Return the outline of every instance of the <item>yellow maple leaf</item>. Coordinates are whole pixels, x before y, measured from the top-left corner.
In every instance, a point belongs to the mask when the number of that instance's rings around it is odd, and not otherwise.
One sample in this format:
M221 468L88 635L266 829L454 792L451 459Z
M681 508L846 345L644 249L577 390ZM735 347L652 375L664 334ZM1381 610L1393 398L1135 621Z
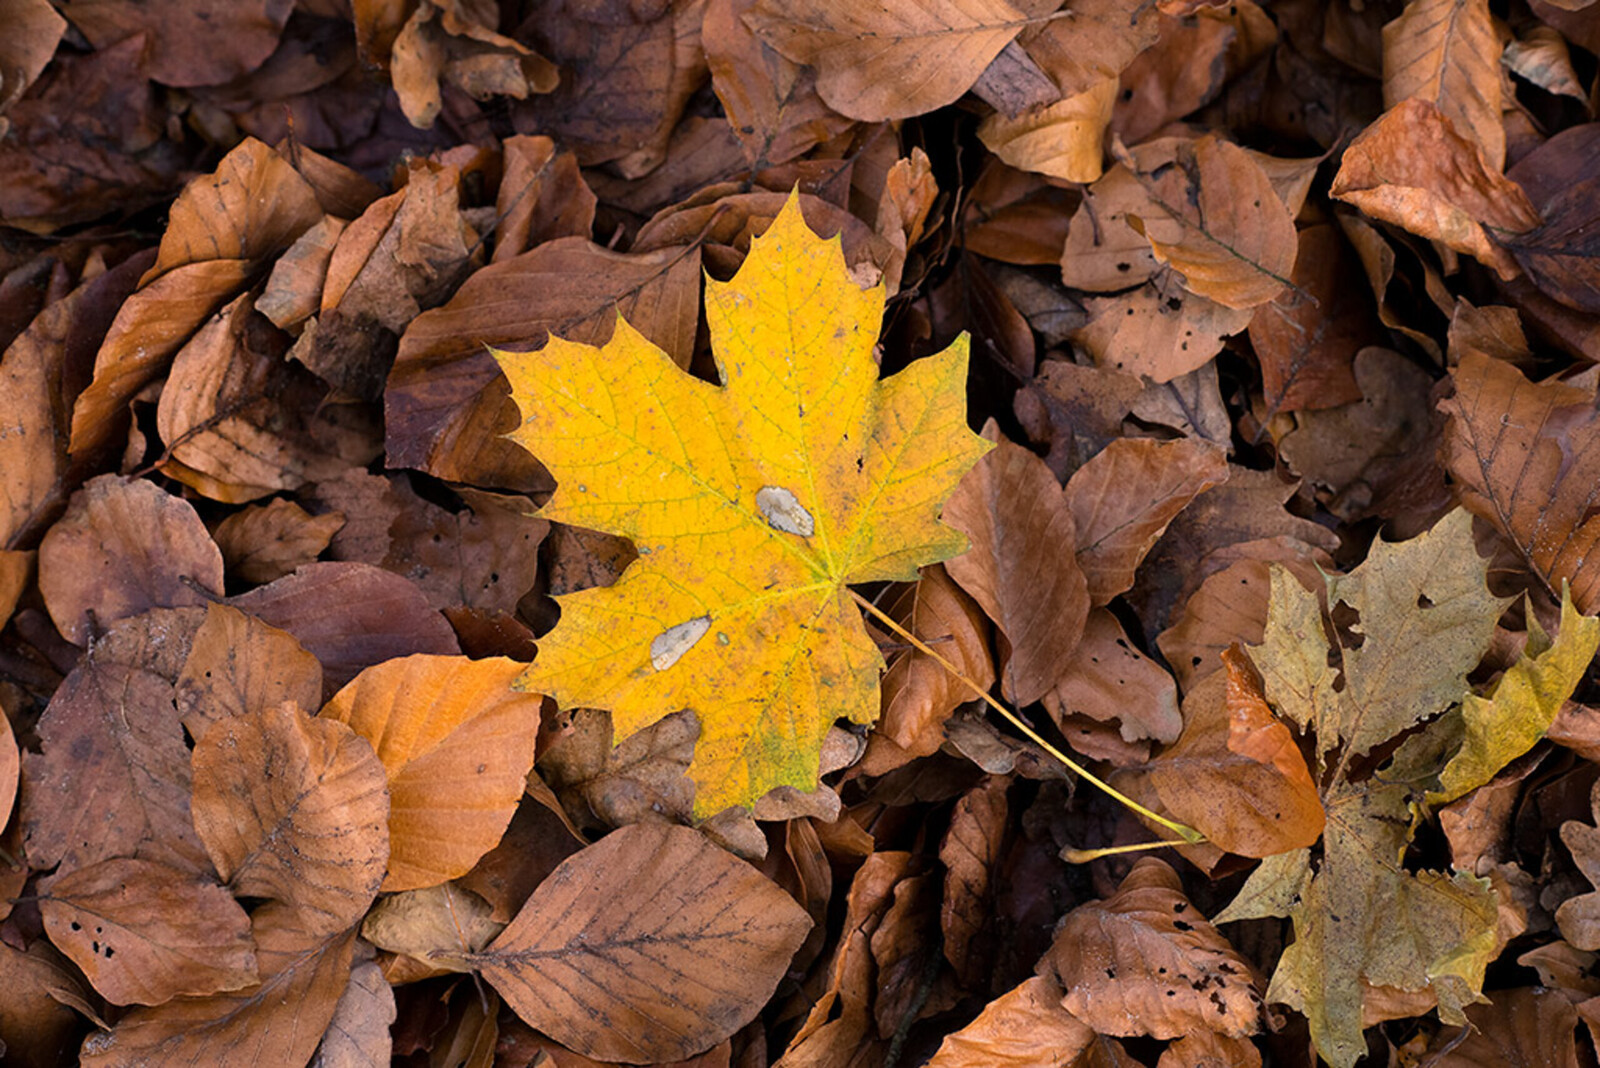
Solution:
M731 282L707 280L706 309L722 387L694 378L619 317L612 339L600 348L554 338L538 353L496 353L524 418L512 437L550 468L559 483L543 517L629 537L641 553L616 584L559 597L562 615L520 685L553 695L563 706L610 709L617 741L680 709L694 709L702 728L692 766L698 816L753 801L777 785L816 788L821 740L836 718L865 724L877 717L882 661L845 584L915 578L918 567L963 552L966 538L938 520L943 500L988 446L965 425L966 338L881 382L873 354L885 303L882 286L862 290L851 280L837 238L823 241L808 229L793 195Z

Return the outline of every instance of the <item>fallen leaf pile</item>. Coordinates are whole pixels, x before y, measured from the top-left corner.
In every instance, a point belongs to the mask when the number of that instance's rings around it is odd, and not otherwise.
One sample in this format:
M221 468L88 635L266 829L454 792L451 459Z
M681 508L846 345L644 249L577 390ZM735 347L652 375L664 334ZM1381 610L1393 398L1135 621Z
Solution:
M1600 5L1589 0L667 0L611 2L3 0L0 23L0 1057L6 1064L754 1068L1509 1064L1579 1068L1600 1046L1600 281Z

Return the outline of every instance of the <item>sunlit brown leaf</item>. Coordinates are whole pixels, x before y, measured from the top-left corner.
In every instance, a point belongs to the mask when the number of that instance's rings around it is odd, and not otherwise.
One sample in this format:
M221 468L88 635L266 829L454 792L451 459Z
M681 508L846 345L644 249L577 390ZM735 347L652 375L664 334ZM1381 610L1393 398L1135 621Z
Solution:
M112 1003L155 1005L180 995L203 995L255 985L258 979L248 916L228 892L210 879L150 861L116 858L76 870L53 882L39 904L46 930L53 942L77 964L99 993Z
M1278 196L1267 174L1244 149L1211 136L1194 143L1176 142L1175 166L1150 175L1140 175L1161 215L1129 214L1128 222L1148 238L1157 258L1180 272L1189 291L1234 310L1252 308L1274 298L1287 283L1296 257L1297 245L1293 217Z
M269 898L296 908L301 931L328 934L348 928L367 910L379 888L388 854L388 799L383 768L367 743L342 723L308 716L291 703L217 721L198 742L194 751L194 823L219 873L237 895Z
M390 856L382 890L389 892L433 886L463 874L498 843L515 810L532 763L543 697L511 689L525 665L505 658L469 660L464 657L411 656L370 667L340 691L320 713L320 718L340 721L371 743L388 774Z
M305 708L320 705L322 696L322 670L316 659L289 634L224 605L215 603L206 608L205 618L194 635L188 654L174 685L177 709L191 738L198 739L218 720L275 707L289 700Z
M1112 612L1098 607L1089 616L1083 637L1069 666L1042 702L1060 727L1071 716L1085 716L1101 722L1118 722L1123 740L1131 742L1148 738L1169 743L1176 740L1183 726L1172 676L1137 650Z
M313 516L295 502L278 498L260 504L249 506L223 520L212 533L221 552L228 572L251 584L265 584L283 577L302 565L313 561L323 552L346 521L342 513L334 512Z
M869 8L830 0L809 0L781 5L771 0L758 0L746 21L759 37L785 57L817 68L817 91L828 105L846 116L865 121L905 118L951 103L972 86L987 65L1024 26L1023 14L1004 0L895 0Z
M1385 106L1390 108L1407 99L1418 98L1435 105L1458 133L1478 144L1489 167L1497 171L1504 165L1506 140L1501 117L1502 105L1501 40L1493 25L1487 0L1410 0L1401 14L1383 28L1383 85Z
M848 129L854 122L825 105L817 93L815 72L783 57L755 35L743 19L755 6L755 0L711 0L706 6L702 34L713 86L747 158L756 166L787 162Z
M1147 1035L1174 1039L1200 1028L1239 1038L1257 1032L1262 1000L1253 988L1251 968L1188 901L1172 868L1152 857L1140 860L1110 899L1081 906L1068 914L1048 955L1039 963L1040 975L1053 975L1062 984L1064 1008L1098 1033L1124 1036Z
M677 826L641 824L624 827L568 859L536 892L509 928L473 962L520 1016L583 1054L628 1063L647 1063L689 1056L713 1045L749 1021L767 1000L811 923L794 901L753 869L714 846L697 832Z
M1541 220L1521 188L1484 162L1475 143L1456 131L1436 105L1414 98L1398 103L1359 135L1345 151L1330 193L1374 217L1473 256L1508 280L1519 272L1514 259L1497 243L1538 226Z
M978 136L998 157L1012 166L1072 182L1092 182L1100 177L1102 169L1102 139L1110 117L1117 90L1116 79L1106 79L1082 93L1030 109L1012 118L998 112L984 120L978 131Z
M1189 440L1162 443L1153 439L1118 439L1078 470L1067 483L1064 499L1074 518L1077 535L1077 559L1087 580L1091 602L1101 606L1132 586L1136 569L1176 515L1200 494L1228 479L1228 467L1223 452L1208 443Z
M249 1068L261 1064L306 1064L326 1030L348 982L355 931L326 932L312 919L316 915L277 902L258 908L250 919L262 983L238 991L199 998L178 998L158 1006L137 1008L122 1017L112 1031L92 1034L83 1043L81 1064L104 1068L170 1063L203 1064L220 1068Z
M1074 1063L1095 1037L1091 1029L1061 1007L1062 991L1052 978L1035 976L989 1003L976 1019L960 1030L946 1036L927 1068L1063 1068Z
M528 492L549 488L549 477L520 449L501 436L519 425L504 377L485 347L536 348L550 335L597 344L610 335L617 314L666 351L685 363L692 352L698 320L699 256L695 249L671 248L644 255L620 255L575 237L553 240L524 254L475 272L445 306L418 316L404 332L385 394L387 460L391 466L417 468L444 479Z
M289 576L229 600L232 606L290 634L322 663L325 687L341 687L367 667L395 657L421 653L449 655L461 652L448 622L432 608L414 584L383 569L359 563L321 562L304 565Z
M1600 474L1600 424L1595 421L1589 391L1553 382L1532 384L1515 367L1469 349L1461 353L1455 374L1456 395L1439 404L1448 417L1445 461L1467 508L1497 526L1551 590L1564 581L1571 583L1573 601L1586 613L1600 607L1600 559L1593 550L1600 537L1600 517L1591 516L1590 496Z
M1152 761L1149 774L1164 805L1177 818L1197 828L1222 849L1245 856L1263 857L1313 845L1321 835L1325 819L1316 786L1289 728L1274 717L1261 692L1259 675L1236 646L1221 655L1227 671L1206 676L1184 697L1184 735Z
M206 604L207 594L221 596L223 580L221 555L192 506L148 481L130 481L109 474L90 481L73 497L67 511L41 542L39 557L40 588L53 619L64 635L80 645L119 621L154 607Z
M1045 463L1021 447L1004 441L976 464L945 503L942 516L944 522L969 536L970 551L945 563L950 576L977 600L1008 640L1012 651L1001 675L1007 696L1021 704L1032 703L1049 690L1064 669L1081 635L1090 605L1086 584L1069 548L1079 543L1072 515Z
M893 657L881 684L884 705L860 766L861 774L880 774L915 757L931 755L944 743L943 724L959 705L972 698L972 691L939 662L913 648ZM980 608L952 581L941 564L924 569L918 583L885 609L923 642L931 642L940 656L953 664L979 687L986 689L994 683L994 666L988 647L988 628Z

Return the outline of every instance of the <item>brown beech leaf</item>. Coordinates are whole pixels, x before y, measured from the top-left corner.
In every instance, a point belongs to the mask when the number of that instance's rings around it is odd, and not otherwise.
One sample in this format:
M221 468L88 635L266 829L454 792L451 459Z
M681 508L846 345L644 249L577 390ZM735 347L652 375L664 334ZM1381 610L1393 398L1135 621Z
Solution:
M315 380L283 359L287 345L263 316L258 315L248 294L237 298L197 330L175 355L157 407L157 430L170 449L161 470L213 499L235 504L333 476L345 465L312 437L311 428L297 414L294 398L321 399L307 388Z
M1490 168L1498 171L1505 162L1506 137L1502 119L1501 40L1494 27L1487 0L1409 0L1400 16L1383 27L1382 51L1384 104L1387 108L1414 97L1435 105L1459 133L1477 144Z
M1122 739L1130 743L1146 738L1168 743L1175 741L1183 728L1173 676L1136 649L1113 613L1102 607L1092 611L1071 664L1042 702L1062 729L1069 716L1086 716L1099 722L1119 722Z
M539 546L551 524L530 514L534 507L527 498L494 494L462 487L457 491L468 506L455 513L427 500L398 483L392 489L401 511L388 528L388 550L371 561L414 581L433 605L442 609L462 607L511 614L536 581ZM340 550L337 555L350 559L352 554Z
M944 890L940 913L943 954L966 984L974 985L991 973L995 946L984 942L990 926L997 865L1001 862L1010 810L1006 798L1011 779L1003 776L989 776L957 801L949 827L939 848L939 858L945 865Z
M478 895L449 883L384 896L362 922L362 937L380 949L413 957L433 968L459 972L471 971L471 966L461 962L462 956L480 951L502 931L507 924L493 920L491 905Z
M200 739L194 750L194 823L219 874L238 896L269 898L296 907L301 931L328 934L351 927L370 906L381 882L389 848L388 798L383 767L368 744L341 722L310 717L290 703L219 721Z
M231 605L293 635L323 666L325 687L341 687L366 667L399 656L421 653L448 655L461 652L449 623L431 607L416 585L386 570L361 563L319 562L303 566L290 575L230 600Z
M1072 215L1066 241L1059 256L1064 284L1070 287L1097 293L1117 292L1147 282L1160 271L1162 266L1149 242L1130 222L1130 217L1163 215L1153 199L1153 192L1140 179L1134 168L1147 172L1171 163L1176 152L1175 139L1164 138L1128 149L1130 160L1117 162L1084 191L1083 198Z
M852 118L870 122L911 117L953 102L972 86L984 69L1026 24L1021 12L1003 0L894 0L869 8L831 0L808 0L780 5L773 0L759 0L745 20L759 37L783 56L816 68L818 93L831 108Z
M1175 142L1174 165L1152 174L1140 174L1161 214L1128 216L1128 223L1147 237L1157 258L1182 274L1188 290L1233 310L1252 308L1275 298L1288 282L1298 250L1293 218L1266 172L1246 150L1212 135L1195 142Z
M322 666L289 634L223 604L211 604L194 636L187 657L174 683L177 709L191 738L200 739L212 724L222 719L275 707L289 700L303 707L315 707L322 699Z
M1355 206L1369 215L1473 256L1508 280L1520 273L1515 261L1499 242L1534 229L1542 221L1521 188L1485 162L1476 145L1455 129L1436 105L1413 97L1396 105L1368 127L1346 148L1330 191L1333 196Z
M1215 1068L1224 1064L1229 1068L1262 1068L1262 1052L1246 1039L1231 1037L1205 1030L1197 1030L1182 1037L1162 1052L1156 1068Z
M21 757L9 716L0 704L0 832L9 826L19 784Z
M713 86L748 160L757 167L788 162L849 129L855 122L829 108L817 93L815 71L785 58L756 36L743 19L755 6L755 0L711 0L706 4L702 37Z
M245 75L260 65L274 51L293 7L280 0L253 0L247 3L190 2L159 0L154 3L138 3L127 0L91 0L74 6L71 15L73 23L97 49L139 34L146 34L151 78L164 84L185 87L220 84Z
M1132 586L1138 566L1175 516L1200 494L1226 480L1229 470L1223 451L1208 443L1191 439L1169 442L1125 437L1114 441L1071 476L1065 490L1065 501L1074 518L1077 535L1077 558L1087 582L1092 604L1103 605Z
M1497 991L1489 1002L1469 1006L1465 1011L1469 1023L1459 1044L1450 1044L1451 1034L1441 1033L1429 1047L1429 1068L1577 1068L1580 1063L1576 1033L1581 1010L1575 1011L1570 991L1523 987Z
M1097 366L1142 375L1159 383L1186 375L1207 364L1222 349L1223 339L1246 329L1253 315L1252 309L1232 309L1186 290L1169 270L1135 289L1111 296L1086 299L1085 303L1091 321L1071 336L1086 348Z
M515 920L488 949L470 959L522 1018L586 1056L632 1064L684 1058L705 1050L753 1019L772 993L812 923L795 901L750 866L717 848L696 831L674 825L638 824L619 829L565 861L534 893Z
M1523 235L1505 241L1520 265L1543 292L1569 307L1592 314L1600 311L1600 245L1591 229L1600 188L1596 163L1600 156L1600 123L1588 123L1561 131L1517 162L1508 175L1525 190L1543 219L1542 225Z
M1102 142L1117 92L1117 80L1108 78L1079 94L1031 108L1013 117L999 112L985 119L978 129L978 136L999 158L1015 167L1071 182L1093 182L1102 175Z
M1156 41L1161 27L1155 6L1138 0L1076 0L1070 7L1070 17L1037 21L1022 32L1018 41L1067 96L1082 93L1101 80L1117 77L1143 51ZM1060 6L1052 0L1029 0L1023 6L1030 17L1048 16Z
M25 953L0 942L0 967L8 980L0 990L0 1025L5 1029L8 1060L15 1059L20 1064L52 1065L73 1062L73 1052L81 1037L83 1018L68 1005L90 1006L93 995L72 964L44 938L35 938Z
M1062 991L1053 978L1035 975L988 1004L976 1019L963 1028L946 1036L927 1068L1062 1068L1076 1063L1079 1056L1095 1040L1095 1032L1061 1006Z
M0 45L0 68L14 72L0 96L0 115L13 104L40 75L54 54L61 37L67 28L67 23L46 0L17 0L7 5L6 18L11 31Z
M397 1017L394 989L374 962L365 959L352 965L349 981L312 1061L319 1068L376 1068L391 1061L393 1053L392 1027Z
M247 138L220 161L216 172L193 180L172 205L156 262L141 280L142 289L122 307L96 357L93 379L74 404L70 448L75 457L96 452L112 440L128 400L162 372L173 353L215 309L242 289L255 264L287 247L324 214L312 189L284 158L254 138Z
M543 697L511 688L526 665L504 658L482 659L420 655L391 660L364 670L323 708L319 718L342 722L371 743L388 774L390 854L382 891L391 892L436 885L462 875L499 842L516 809L533 762Z
M147 860L115 858L73 871L53 881L39 905L47 934L81 969L100 994L113 1004L159 1004L179 995L195 996L240 989L259 982L248 916L229 892L207 877Z
M916 757L932 755L944 742L943 724L960 704L972 699L972 691L939 662L911 647L892 659L882 681L883 710L869 738L867 752L858 766L860 774L879 775ZM983 690L991 686L995 678L993 661L989 651L988 626L979 606L950 579L942 564L924 568L918 582L887 607L888 613L925 643L933 643L933 648Z
M1177 875L1163 861L1147 857L1139 860L1112 898L1078 907L1066 916L1050 950L1039 963L1039 973L1059 980L1065 1009L1098 1033L1121 1036L1149 1035L1159 1038L1177 1038L1201 1028L1239 1038L1258 1031L1262 1000L1253 987L1252 969L1184 896Z
M25 754L21 814L28 862L40 869L56 866L59 875L116 856L141 856L192 870L204 869L204 850L195 836L190 814L188 752L174 707L171 682L150 670L114 661L109 650L99 649L84 658L56 691L37 726L44 752ZM85 796L84 783L94 783L92 795ZM141 620L131 620L123 628L139 627Z
M1163 804L1173 815L1202 831L1218 847L1243 856L1264 857L1310 846L1320 837L1325 820L1316 785L1290 730L1272 714L1262 693L1260 677L1237 645L1221 653L1226 671L1205 676L1184 698L1184 734L1150 763L1148 774Z
M33 582L37 552L25 550L12 550L0 549L0 627L9 622L22 595Z
M547 241L570 236L589 238L593 225L597 199L582 177L573 153L558 149L550 137L517 135L503 140L504 172L497 195L496 208L499 219L495 228L493 262L507 260Z
M294 333L301 332L305 323L319 310L330 259L348 221L331 215L327 215L303 233L275 261L270 275L255 303L256 309L281 329Z
M1600 609L1600 557L1593 551L1600 538L1600 518L1590 514L1593 488L1600 479L1600 423L1595 419L1590 391L1554 382L1530 383L1516 367L1469 348L1461 352L1455 373L1456 395L1438 405L1447 416L1445 464L1460 486L1462 502L1468 509L1497 526L1550 590L1558 590L1563 580L1570 583L1573 602L1585 613Z
M205 604L208 592L220 598L223 587L222 557L192 506L148 481L102 475L90 481L74 495L65 514L46 534L39 551L39 586L52 617L64 636L81 645L119 621L153 608Z
M1264 399L1269 415L1306 409L1334 407L1361 399L1361 391L1350 368L1356 353L1364 346L1379 341L1381 328L1368 298L1363 297L1358 280L1359 262L1336 226L1318 223L1298 231L1298 251L1290 278L1294 285L1257 309L1247 331L1261 368Z
M1012 650L1001 677L1008 698L1029 705L1048 692L1067 665L1081 635L1090 604L1084 578L1069 549L1077 543L1073 517L1049 468L1025 448L1003 441L975 465L944 504L942 521L969 536L971 549L944 564L951 577L974 597L1005 636Z
M345 515L336 512L313 516L295 502L277 498L263 504L251 505L223 520L212 533L222 554L227 572L251 584L269 583L290 574L301 565L314 561L328 546L333 537L346 523Z
M539 347L549 335L597 344L609 337L619 312L636 329L681 362L688 363L698 323L699 250L675 246L647 254L623 255L571 237L557 239L473 273L446 305L417 316L405 330L385 391L386 450L389 466L417 468L443 479L529 492L549 489L549 478L525 451L501 436L520 424L506 381L486 345L521 350Z
M177 998L157 1006L136 1008L121 1017L112 1031L92 1034L83 1043L80 1064L97 1068L128 1068L159 1063L203 1064L220 1068L249 1068L264 1064L305 1065L326 1030L348 982L356 931L327 932L320 927L318 914L276 902L257 908L250 918L261 984L207 997Z

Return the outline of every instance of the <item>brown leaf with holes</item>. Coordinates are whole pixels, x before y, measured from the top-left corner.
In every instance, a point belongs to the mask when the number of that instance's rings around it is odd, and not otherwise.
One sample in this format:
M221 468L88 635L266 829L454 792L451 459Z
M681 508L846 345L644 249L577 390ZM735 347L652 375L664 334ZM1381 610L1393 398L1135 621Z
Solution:
M493 944L471 960L521 1017L585 1055L628 1063L649 1063L686 1057L707 1049L747 1023L767 1000L812 923L801 908L760 873L685 827L639 823L621 829L567 859L534 894L517 917Z
M1584 613L1600 609L1600 557L1593 550L1600 537L1600 518L1590 514L1593 487L1600 478L1600 423L1595 419L1590 391L1555 382L1531 383L1515 367L1469 348L1460 353L1455 375L1456 394L1438 405L1447 416L1444 460L1467 508L1495 525L1514 544L1527 565L1549 589L1558 589L1563 581L1571 583L1573 601Z
M208 606L175 682L176 707L191 738L200 739L215 721L272 708L290 700L303 708L321 704L323 683L321 664L288 633L220 603Z
M250 923L262 982L236 991L195 998L178 998L157 1006L136 1008L123 1016L109 1032L97 1032L84 1040L80 1064L106 1068L171 1062L214 1065L220 1068L246 1068L261 1064L303 1064L308 1061L332 1019L349 978L355 930L325 931L315 913L274 901L254 911Z
M1093 609L1071 664L1042 702L1062 730L1069 717L1084 716L1100 722L1117 723L1124 742L1151 739L1166 743L1176 741L1183 725L1178 706L1178 694L1171 675L1137 649L1114 614L1104 607Z
M113 1004L160 1004L178 996L199 996L251 986L259 981L248 916L227 890L205 876L145 860L115 858L76 870L52 882L39 907L51 941L79 966L98 992Z
M1088 586L1068 548L1078 543L1073 517L1053 476L1043 462L1022 447L1003 441L972 468L943 506L943 522L969 536L970 551L945 562L950 576L977 600L1005 637L1011 650L1001 674L1005 694L1020 704L1031 704L1049 690L1065 669L1081 635L1089 608Z
M114 624L154 607L196 606L222 594L222 556L192 506L149 482L104 475L90 481L73 497L67 511L42 540L39 555L39 584L48 609L64 637L83 645Z
M319 718L344 723L373 746L388 775L390 856L382 890L392 892L436 885L464 874L498 843L515 810L533 761L543 697L511 688L526 665L504 658L469 660L464 657L412 656L387 661L369 668L341 690L320 713Z
M1322 834L1325 816L1316 785L1290 729L1273 715L1262 693L1260 677L1236 644L1221 654L1225 670L1204 676L1184 698L1184 735L1152 761L1147 772L1165 808L1178 819L1201 830L1217 847L1243 856L1264 857L1312 846Z
M389 854L388 797L384 769L369 744L340 722L310 716L288 703L219 721L198 742L194 751L194 823L219 874L239 896L268 898L296 909L301 931L329 934L351 927L370 906L378 890Z
M1252 969L1183 894L1177 875L1162 861L1146 857L1138 861L1111 898L1079 907L1068 914L1049 952L1040 963L1038 973L1059 981L1066 1010L1100 1034L1175 1038L1201 1028L1237 1038L1257 1033L1263 1004L1254 987Z

